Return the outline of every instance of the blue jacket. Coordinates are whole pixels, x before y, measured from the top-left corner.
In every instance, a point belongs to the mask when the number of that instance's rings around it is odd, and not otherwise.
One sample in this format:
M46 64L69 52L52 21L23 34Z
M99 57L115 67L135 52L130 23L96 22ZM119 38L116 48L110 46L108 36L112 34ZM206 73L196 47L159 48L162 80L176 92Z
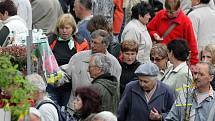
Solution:
M129 83L128 83L123 94L123 96L119 104L117 115L118 121L149 121L149 114L151 110L153 107L157 109L160 114L162 114L162 116L164 119L171 108L171 107L174 102L175 98L172 90L166 85L159 81L157 81L157 87L153 95L148 103L147 102L145 96L144 91L140 86L138 81L133 81Z

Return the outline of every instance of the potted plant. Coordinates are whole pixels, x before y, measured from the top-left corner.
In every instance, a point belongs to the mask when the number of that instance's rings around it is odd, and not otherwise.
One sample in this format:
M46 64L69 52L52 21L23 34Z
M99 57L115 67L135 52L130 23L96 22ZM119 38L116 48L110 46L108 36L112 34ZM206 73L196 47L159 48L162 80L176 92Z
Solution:
M29 82L23 77L21 73L18 69L24 69L25 64L24 64L26 60L24 58L27 56L22 56L23 53L16 47L8 49L7 48L7 52L2 48L0 48L0 108L4 108L4 111L9 111L11 114L11 119L12 121L16 121L20 118L19 117L24 115L27 113L30 106L30 102L29 99L32 99L31 95L33 91L34 90ZM17 53L21 52L20 55Z

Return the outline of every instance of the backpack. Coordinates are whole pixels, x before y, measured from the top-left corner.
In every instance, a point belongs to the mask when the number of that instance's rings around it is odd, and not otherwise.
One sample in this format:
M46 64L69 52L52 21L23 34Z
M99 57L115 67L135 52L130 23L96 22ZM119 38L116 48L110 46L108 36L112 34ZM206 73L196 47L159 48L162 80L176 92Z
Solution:
M42 101L36 108L37 109L38 109L44 104L51 104L56 108L58 113L59 121L77 121L74 117L70 115L70 113L65 109L66 110L62 110L60 106L51 101L47 100Z

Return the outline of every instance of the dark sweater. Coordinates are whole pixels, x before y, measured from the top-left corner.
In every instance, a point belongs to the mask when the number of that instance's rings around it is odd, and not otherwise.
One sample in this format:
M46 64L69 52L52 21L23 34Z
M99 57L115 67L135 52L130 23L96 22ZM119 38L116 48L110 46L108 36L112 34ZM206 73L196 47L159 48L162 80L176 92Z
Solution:
M70 40L66 41L58 41L58 39L52 51L56 59L59 66L66 64L68 64L69 61L72 56L76 53L76 50L73 46L72 50L70 49L68 45L69 41ZM55 39L56 41L57 37L56 35L50 35L49 38L49 44L51 44Z
M123 94L126 84L133 80L136 80L137 78L135 74L134 73L137 68L141 63L137 61L136 60L133 64L129 65L125 63L124 62L120 63L122 68L122 71L120 79L120 96Z

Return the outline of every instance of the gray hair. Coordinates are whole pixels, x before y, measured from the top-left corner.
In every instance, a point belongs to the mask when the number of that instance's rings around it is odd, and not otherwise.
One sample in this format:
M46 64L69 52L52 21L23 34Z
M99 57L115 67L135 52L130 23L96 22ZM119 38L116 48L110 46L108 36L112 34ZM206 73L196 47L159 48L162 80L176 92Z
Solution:
M95 58L93 59L93 63L98 67L101 68L104 73L110 73L110 69L111 65L112 65L110 59L104 54L100 53L96 53L91 56L91 57Z
M29 75L28 76L27 74L26 79L30 81L32 85L40 91L45 92L46 91L46 87L47 85L44 81L44 80L39 74L35 73Z
M199 62L199 64L203 64L208 65L208 71L209 75L214 75L215 73L215 68L213 64L206 62L201 62L203 61Z
M96 120L107 121L117 121L117 117L112 113L108 111L103 111L101 112L96 114L93 119L92 121L98 121Z
M106 31L101 29L97 29L99 30L94 30L96 31L92 32L91 37L92 39L99 38L100 38L100 39L102 42L103 43L108 47L110 43L113 39L112 35Z

